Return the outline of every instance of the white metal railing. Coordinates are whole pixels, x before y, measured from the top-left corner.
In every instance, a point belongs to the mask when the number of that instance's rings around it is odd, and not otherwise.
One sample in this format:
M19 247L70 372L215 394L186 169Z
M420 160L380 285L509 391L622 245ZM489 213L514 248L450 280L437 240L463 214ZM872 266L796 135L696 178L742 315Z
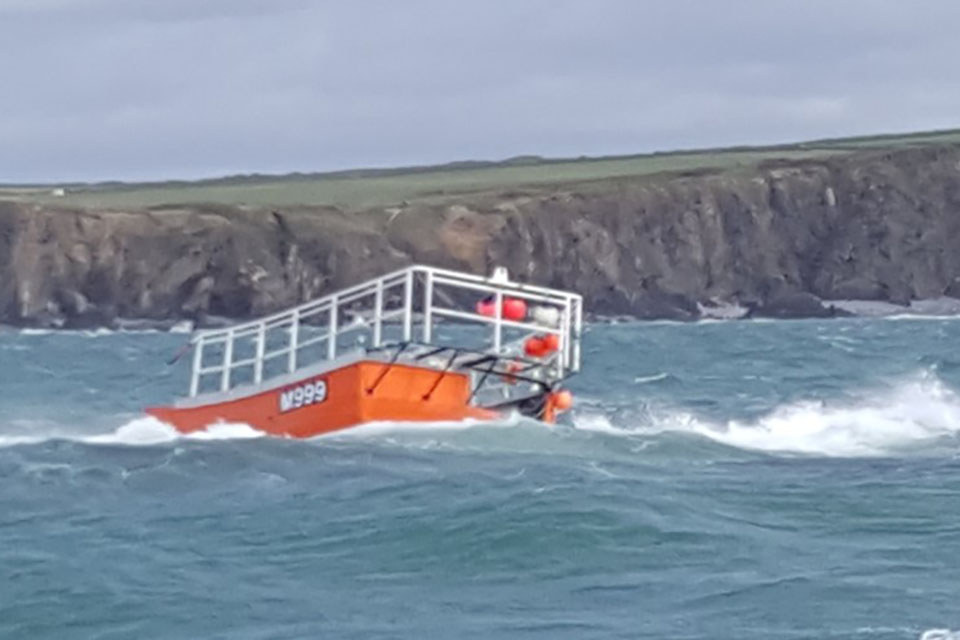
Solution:
M555 334L558 339L557 351L534 365L547 369L546 377L555 381L579 370L583 307L581 295L509 281L504 269L488 277L423 266L412 266L331 294L272 315L225 328L198 332L191 340L194 350L190 388L190 397L209 391L227 392L242 385L258 385L266 381L324 361L332 361L360 345L368 351L378 350L389 344L406 345L411 343L458 348L457 343L447 344L436 336L436 326L444 320L482 327L487 331L485 345L468 351L500 357L523 356L522 341L532 335ZM519 321L503 318L504 302L511 298L523 300L532 311ZM477 313L472 305L466 311L465 304L476 301L477 294L493 298L495 312L491 315ZM507 332L513 332L514 340L505 340ZM212 378L215 383L210 390L207 382Z

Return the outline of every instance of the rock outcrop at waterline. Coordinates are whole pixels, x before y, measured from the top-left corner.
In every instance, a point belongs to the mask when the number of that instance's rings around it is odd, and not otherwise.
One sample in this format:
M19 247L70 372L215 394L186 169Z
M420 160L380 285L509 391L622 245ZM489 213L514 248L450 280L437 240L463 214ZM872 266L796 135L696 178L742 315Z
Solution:
M653 318L693 319L732 304L756 314L783 317L837 314L826 299L859 299L901 302L944 295L960 296L960 147L942 146L856 154L735 171L614 179L454 197L442 202L414 202L400 207L350 212L328 207L269 209L217 206L200 206L121 211L67 209L13 202L0 203L0 323L69 326L109 323L117 317L166 319L217 316L244 317L269 312L410 263L423 263L487 273L493 264L505 264L516 279L581 291L593 313Z

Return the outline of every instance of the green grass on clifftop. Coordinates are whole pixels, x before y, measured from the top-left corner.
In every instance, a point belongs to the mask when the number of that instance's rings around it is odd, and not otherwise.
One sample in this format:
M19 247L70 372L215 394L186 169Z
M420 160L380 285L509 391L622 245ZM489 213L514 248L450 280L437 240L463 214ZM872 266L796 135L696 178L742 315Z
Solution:
M254 206L335 205L350 209L390 205L412 200L435 199L471 192L510 189L663 173L729 169L754 166L765 160L798 160L866 149L897 148L935 144L960 144L960 130L825 140L771 147L716 149L601 158L560 159L556 160L526 157L500 162L468 162L432 167L418 167L383 170L363 170L318 174L295 174L283 176L235 176L221 179L186 182L140 183L65 186L65 195L55 194L56 185L40 187L0 187L0 198L96 208L127 208L182 204L210 203Z

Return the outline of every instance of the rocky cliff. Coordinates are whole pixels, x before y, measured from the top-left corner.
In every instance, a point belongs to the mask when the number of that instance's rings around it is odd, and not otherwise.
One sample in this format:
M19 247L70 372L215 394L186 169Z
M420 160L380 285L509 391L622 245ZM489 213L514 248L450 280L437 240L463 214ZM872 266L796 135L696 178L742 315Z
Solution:
M377 210L344 211L328 207L265 209L201 206L118 211L68 209L14 202L0 203L0 323L69 326L108 323L117 317L166 319L215 315L242 317L268 312L413 262L488 272L493 264L507 265L516 279L578 290L594 313L692 320L716 305L735 304L771 316L830 315L834 311L820 300L856 298L904 303L914 299L960 294L960 146L941 146L843 155L821 160L763 165L756 169L686 175L664 175L567 184L505 193L482 193Z

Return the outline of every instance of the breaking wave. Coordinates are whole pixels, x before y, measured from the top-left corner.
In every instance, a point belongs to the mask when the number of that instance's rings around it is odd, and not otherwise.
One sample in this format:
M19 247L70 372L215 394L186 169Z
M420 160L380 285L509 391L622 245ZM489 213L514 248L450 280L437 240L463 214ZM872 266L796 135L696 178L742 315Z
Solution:
M924 631L920 637L920 640L960 640L960 631L953 631L949 629L931 629Z
M710 422L686 412L665 412L662 416L631 426L622 426L612 422L604 413L589 413L575 418L577 429L621 435L648 435L668 433L694 434L731 447L762 452L844 457L882 456L946 446L956 447L960 440L960 397L935 377L928 375L919 380L900 385L887 392L874 392L855 401L834 404L822 401L794 403L780 407L760 418L749 422L734 420L724 423Z
M150 416L146 416L132 420L111 433L85 437L81 441L91 444L151 445L183 439L208 441L213 440L231 440L264 437L264 433L244 423L218 423L210 425L206 429L188 434L182 434L170 425Z
M876 390L845 401L804 401L783 405L754 420L711 421L684 410L666 410L631 419L614 414L601 403L586 403L572 414L572 424L557 437L531 420L513 417L492 423L473 420L427 423L379 422L321 436L327 438L409 439L426 436L481 448L520 445L533 437L540 448L567 452L572 444L568 435L594 433L606 436L651 439L679 434L702 438L727 447L773 454L837 457L872 457L948 450L960 452L960 396L930 373L886 390ZM0 446L34 444L50 440L66 440L95 445L149 446L181 440L206 441L258 438L267 435L244 423L217 423L200 432L184 435L154 417L143 416L130 420L113 431L99 434L64 433L53 424L17 434L0 434ZM463 441L464 432L474 436L470 442Z
M247 424L239 423L217 423L209 426L204 430L184 435L170 425L150 416L142 416L129 421L112 432L90 435L86 434L50 433L42 435L0 435L0 447L35 444L53 440L64 440L96 445L152 446L182 440L204 441L248 439L261 437L266 435Z

